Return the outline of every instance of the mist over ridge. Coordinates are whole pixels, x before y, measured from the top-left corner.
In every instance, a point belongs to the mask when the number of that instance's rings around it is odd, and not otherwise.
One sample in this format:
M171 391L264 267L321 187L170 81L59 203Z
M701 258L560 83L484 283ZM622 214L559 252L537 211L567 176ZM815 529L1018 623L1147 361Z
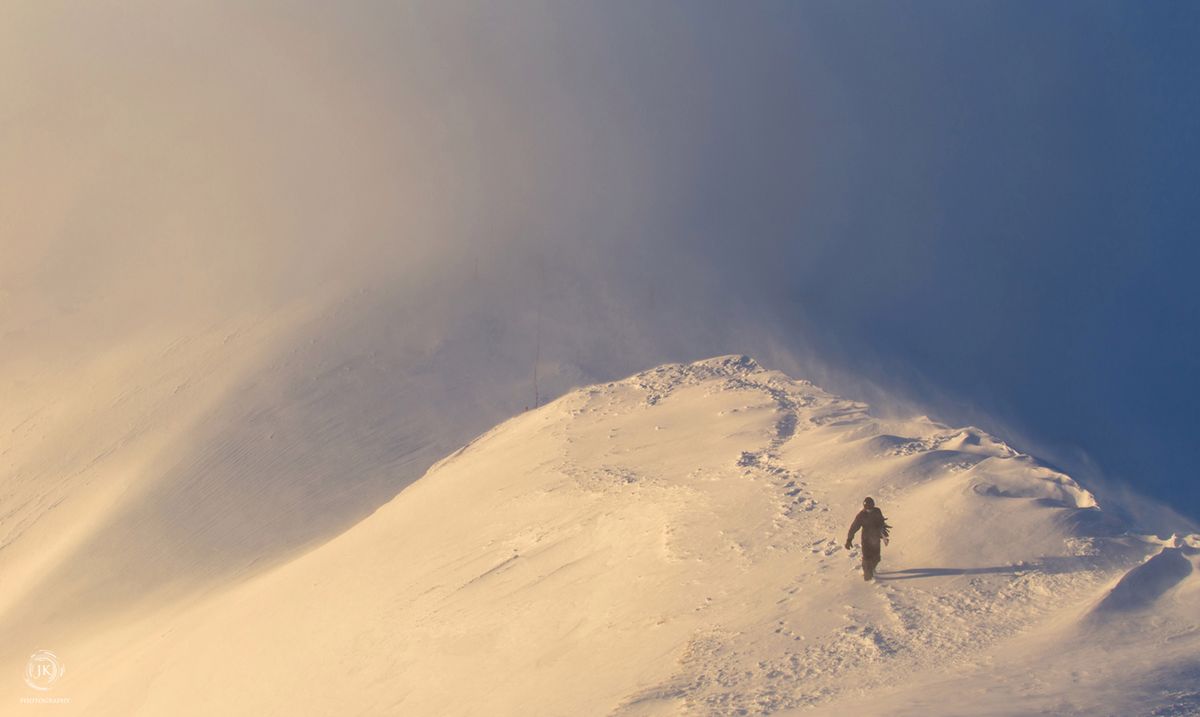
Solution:
M39 382L28 367L44 360L65 367L154 329L184 335L230 316L264 316L326 297L356 297L349 306L378 322L391 348L496 352L506 369L496 411L531 404L534 355L540 358L545 395L673 360L742 352L845 395L1016 435L1087 483L1088 471L1195 513L1197 489L1185 446L1195 435L1197 301L1184 273L1195 261L1194 184L1181 181L1197 148L1169 107L1197 107L1197 94L1178 71L1194 58L1192 12L1111 5L1082 21L1061 8L1038 16L1018 7L836 13L814 6L555 5L388 4L259 6L130 4L119 10L20 2L0 33L0 77L12 90L0 103L0 213L6 224L0 273L0 335L4 380ZM441 364L472 382L473 361Z

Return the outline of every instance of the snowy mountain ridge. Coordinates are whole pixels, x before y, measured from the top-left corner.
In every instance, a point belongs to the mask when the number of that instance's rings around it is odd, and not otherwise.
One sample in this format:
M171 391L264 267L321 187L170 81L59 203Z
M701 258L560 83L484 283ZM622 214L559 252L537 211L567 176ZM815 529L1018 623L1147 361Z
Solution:
M867 406L764 368L746 356L724 356L693 363L661 366L618 381L581 388L502 423L435 464L426 475L351 529L276 568L136 621L98 622L56 650L72 660L69 711L100 714L730 715L735 714L1195 714L1200 708L1200 614L1200 537L1130 536L1074 480L975 428L950 428L927 418L888 422L872 417ZM848 526L864 495L873 495L895 529L875 583L865 583L858 572L858 551L842 548ZM2 665L12 674L23 655L12 654ZM0 700L21 688L3 683Z

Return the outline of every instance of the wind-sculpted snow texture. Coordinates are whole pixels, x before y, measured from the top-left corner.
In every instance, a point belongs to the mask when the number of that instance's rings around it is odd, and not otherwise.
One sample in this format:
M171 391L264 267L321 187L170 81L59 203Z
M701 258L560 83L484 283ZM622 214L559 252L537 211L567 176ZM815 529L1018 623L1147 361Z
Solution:
M54 647L71 665L63 714L256 714L561 715L941 714L1184 715L1200 713L1200 538L1130 535L1104 516L1090 493L1066 476L973 427L953 428L923 418L901 421L875 419L863 403L842 399L737 355L664 366L616 382L583 388L501 424L444 459L383 507L345 532L269 571L204 592L142 620L96 621ZM862 581L858 553L842 547L848 525L866 494L875 498L894 528L876 583ZM6 655L1 696L6 712L22 694L20 655Z

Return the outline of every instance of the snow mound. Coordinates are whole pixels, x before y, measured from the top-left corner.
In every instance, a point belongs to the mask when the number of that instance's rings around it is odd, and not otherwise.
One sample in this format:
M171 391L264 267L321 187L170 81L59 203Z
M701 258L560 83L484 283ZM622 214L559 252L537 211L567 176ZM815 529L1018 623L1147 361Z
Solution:
M998 461L994 456L978 463L970 469L971 474L980 476L971 481L972 490L982 495L1012 498L1035 498L1074 508L1086 508L1097 507L1094 496L1064 474L1045 467L1029 455L1004 455Z
M1194 557L1200 551L1186 546L1166 547L1143 563L1129 570L1095 608L1098 614L1147 609L1195 572Z
M661 366L618 381L582 388L504 422L439 461L421 478L352 528L266 572L193 593L189 600L123 620L101 615L52 645L32 645L55 617L38 612L12 615L3 626L12 639L0 654L0 674L18 675L33 649L51 649L69 663L71 701L59 712L90 715L327 714L507 715L787 714L795 710L836 714L969 714L1015 703L1058 714L1136 713L1167 704L1149 679L1163 664L1152 648L1170 634L1174 664L1200 647L1192 578L1165 585L1188 549L1126 534L1101 517L1093 496L1071 479L975 428L954 428L926 419L880 421L864 405L763 367L745 355ZM1134 656L1117 672L1092 665L1098 642L1086 631L1087 607L1110 600L1154 612L1157 624L1122 641ZM846 530L865 495L873 495L895 528L875 584L861 579L858 549L844 550ZM1076 674L1073 680L1028 680L1028 666ZM0 700L14 699L25 690L18 677L0 685ZM1064 656L1048 635L1069 636L1074 651Z

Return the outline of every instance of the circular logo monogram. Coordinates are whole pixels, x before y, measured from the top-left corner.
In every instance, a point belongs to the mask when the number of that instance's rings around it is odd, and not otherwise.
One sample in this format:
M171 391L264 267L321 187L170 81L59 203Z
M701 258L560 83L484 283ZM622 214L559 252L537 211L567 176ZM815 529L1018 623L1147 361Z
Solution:
M65 667L54 653L46 650L39 650L29 657L25 671L25 682L33 689L43 691L49 690L65 673Z

